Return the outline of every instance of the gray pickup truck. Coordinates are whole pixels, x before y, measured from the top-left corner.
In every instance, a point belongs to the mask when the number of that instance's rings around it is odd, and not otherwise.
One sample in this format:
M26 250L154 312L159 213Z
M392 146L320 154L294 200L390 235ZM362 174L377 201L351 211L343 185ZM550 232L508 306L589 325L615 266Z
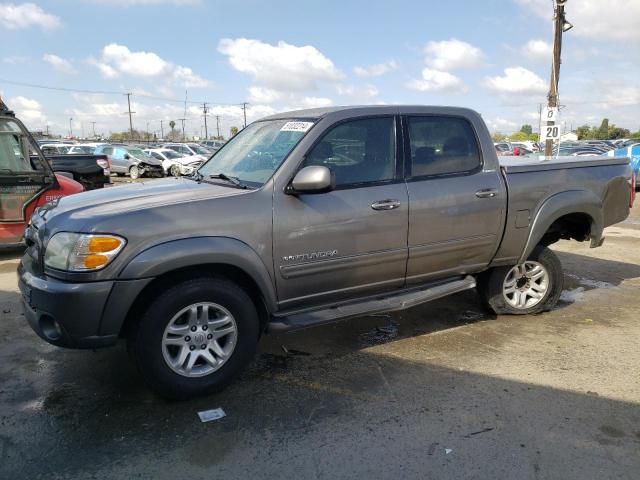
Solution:
M271 116L249 125L188 178L173 178L84 193L46 204L34 214L25 236L28 247L17 272L27 320L38 335L54 345L75 348L106 347L126 337L134 361L150 386L165 397L183 398L219 389L236 376L253 357L262 332L284 332L378 312L404 309L477 286L482 299L497 314L532 314L553 308L564 285L561 263L546 246L564 238L590 242L592 248L602 245L604 227L626 219L635 191L628 158L596 157L546 159L498 159L488 131L480 115L468 109L418 106L375 106L303 110Z

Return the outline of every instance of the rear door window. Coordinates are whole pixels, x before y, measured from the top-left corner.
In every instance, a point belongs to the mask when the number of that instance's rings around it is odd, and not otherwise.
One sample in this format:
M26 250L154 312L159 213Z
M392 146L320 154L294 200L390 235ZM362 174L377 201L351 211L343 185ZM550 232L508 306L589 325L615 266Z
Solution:
M426 116L424 117L409 117L408 122L410 153L411 157L410 166L410 178L442 175L463 174L472 172L481 168L481 160L477 140L471 124L465 118L440 116Z

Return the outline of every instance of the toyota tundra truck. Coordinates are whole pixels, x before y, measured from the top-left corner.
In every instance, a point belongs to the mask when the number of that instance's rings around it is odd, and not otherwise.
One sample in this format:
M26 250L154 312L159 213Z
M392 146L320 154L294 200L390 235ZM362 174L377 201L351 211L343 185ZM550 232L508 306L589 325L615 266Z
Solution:
M563 270L558 258L548 247L562 238L601 246L604 228L627 218L636 187L628 158L609 157L499 158L480 114L464 108L417 106L369 106L303 110L275 115L250 124L216 153L190 177L164 179L87 192L51 202L35 211L25 235L28 246L18 272L26 319L38 336L57 346L75 348L108 347L125 338L135 364L150 387L165 397L184 398L221 389L252 360L262 333L286 332L380 312L402 310L475 287L488 307L497 314L533 314L553 309L563 288Z

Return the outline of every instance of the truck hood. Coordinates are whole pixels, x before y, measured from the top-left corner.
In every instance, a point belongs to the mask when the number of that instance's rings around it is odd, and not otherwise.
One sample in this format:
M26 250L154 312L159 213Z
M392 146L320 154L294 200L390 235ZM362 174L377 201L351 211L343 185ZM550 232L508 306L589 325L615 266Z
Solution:
M103 217L190 201L245 194L252 191L239 189L229 186L200 182L183 178L168 178L149 182L134 183L127 185L100 189L62 198L42 208L39 213L46 220L62 216L71 220L96 219Z

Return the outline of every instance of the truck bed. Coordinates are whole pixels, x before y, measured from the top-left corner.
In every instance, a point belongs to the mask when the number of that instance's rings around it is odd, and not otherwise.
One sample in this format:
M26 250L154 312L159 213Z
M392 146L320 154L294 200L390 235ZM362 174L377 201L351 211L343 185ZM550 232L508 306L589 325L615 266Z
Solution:
M576 168L615 165L623 165L629 163L629 157L595 156L570 156L548 157L541 156L537 157L505 156L498 157L501 168L507 173L515 173Z
M561 211L565 216L577 212L589 219L591 227L583 232L583 238L571 237L580 240L590 240L593 248L602 242L602 231L605 227L626 219L629 210L631 170L628 157L592 156L588 157L563 156L550 158L540 157L498 157L501 170L509 191L506 226L503 240L494 260L494 265L512 264L520 261L528 255L532 236L549 228L545 219L545 209L551 205L555 216ZM571 220L578 222L580 218L575 217ZM562 229L568 230L565 224Z

